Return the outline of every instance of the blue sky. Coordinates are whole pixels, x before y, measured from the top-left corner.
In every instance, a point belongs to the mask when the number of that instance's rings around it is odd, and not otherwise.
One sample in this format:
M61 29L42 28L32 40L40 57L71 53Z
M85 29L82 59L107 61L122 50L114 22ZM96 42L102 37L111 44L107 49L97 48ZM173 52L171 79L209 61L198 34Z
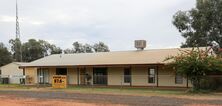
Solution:
M21 35L22 42L24 42L31 38L46 40L64 49L67 48L71 48L74 41L78 41L82 43L87 43L92 44L99 41L103 41L110 47L111 51L131 50L135 49L133 44L135 39L142 39L147 40L147 49L162 48L170 48L179 47L184 40L180 35L176 28L172 24L172 16L179 10L188 10L195 7L195 0L18 0L19 6L19 11ZM15 37L15 0L0 0L0 42L3 42L8 45L8 40Z

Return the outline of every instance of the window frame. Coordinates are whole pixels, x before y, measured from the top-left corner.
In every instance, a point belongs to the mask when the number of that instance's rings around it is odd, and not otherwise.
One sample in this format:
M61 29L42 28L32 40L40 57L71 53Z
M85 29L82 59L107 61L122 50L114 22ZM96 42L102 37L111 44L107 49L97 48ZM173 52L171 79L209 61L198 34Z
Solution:
M129 68L124 68L124 74L123 72L124 76L124 83L131 83L131 69ZM127 73L126 75L126 71L128 71Z
M38 84L42 84L49 83L49 77L50 77L49 73L49 69L47 68L38 68L37 71L37 77L38 81L37 79ZM41 76L43 77L40 77Z
M184 80L183 82L183 76L177 73L175 75L175 84L183 84ZM178 78L179 78L179 79L178 80Z
M150 68L148 68L148 82L149 84L155 84L156 83L156 74L158 73L156 71L158 70L155 67L150 67ZM152 70L154 71L151 73ZM153 69L151 70L151 69ZM152 80L151 79L152 79Z

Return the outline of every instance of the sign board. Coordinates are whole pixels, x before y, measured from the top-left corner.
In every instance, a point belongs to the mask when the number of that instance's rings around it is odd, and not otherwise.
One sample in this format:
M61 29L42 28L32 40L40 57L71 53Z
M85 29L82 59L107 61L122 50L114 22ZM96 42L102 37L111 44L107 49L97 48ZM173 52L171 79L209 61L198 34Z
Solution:
M66 88L67 86L67 76L63 75L54 75L53 78L52 83L52 87L55 88Z

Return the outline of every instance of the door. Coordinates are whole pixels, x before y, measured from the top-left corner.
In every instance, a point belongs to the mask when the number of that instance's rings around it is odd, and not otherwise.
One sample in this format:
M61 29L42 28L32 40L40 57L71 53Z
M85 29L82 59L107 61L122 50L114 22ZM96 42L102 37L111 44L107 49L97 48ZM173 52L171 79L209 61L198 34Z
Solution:
M48 84L49 82L49 70L47 69L38 69L37 71L38 83L41 84Z
M99 85L107 85L107 68L93 68L93 83Z

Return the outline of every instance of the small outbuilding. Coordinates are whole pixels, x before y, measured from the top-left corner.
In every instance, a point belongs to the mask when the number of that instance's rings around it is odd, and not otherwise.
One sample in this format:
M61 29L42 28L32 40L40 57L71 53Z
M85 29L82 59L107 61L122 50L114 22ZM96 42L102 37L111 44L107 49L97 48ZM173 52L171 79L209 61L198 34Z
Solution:
M23 77L25 74L23 69L19 69L19 68L21 65L25 65L25 63L19 62L14 62L10 63L1 67L0 68L0 76L1 80L6 79L9 81L5 81L8 83L13 84L20 84L21 81L20 81Z

